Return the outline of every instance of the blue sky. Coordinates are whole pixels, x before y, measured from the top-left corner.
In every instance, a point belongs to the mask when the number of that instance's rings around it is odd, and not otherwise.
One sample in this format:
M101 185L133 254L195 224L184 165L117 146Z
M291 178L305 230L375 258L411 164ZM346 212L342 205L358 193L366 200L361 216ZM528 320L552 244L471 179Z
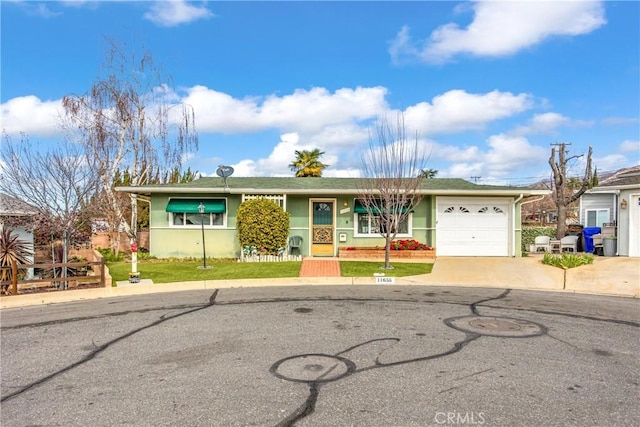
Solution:
M25 131L34 142L62 141L57 115L63 95L85 93L97 76L105 49L105 36L132 46L145 46L172 79L176 96L194 108L200 143L199 152L188 154L186 165L205 175L213 175L219 164L233 165L236 176L293 176L288 167L296 150L319 148L325 152L326 176L360 176L359 152L366 148L377 118L404 114L406 128L431 153L427 167L439 170L439 177L481 178L477 182L522 185L549 177L550 143L571 142L570 155L585 153L593 145L594 164L603 172L640 164L640 1L605 2L555 1L511 2L458 1L366 2L290 2L80 1L46 2L1 0L1 76L2 128L12 136Z

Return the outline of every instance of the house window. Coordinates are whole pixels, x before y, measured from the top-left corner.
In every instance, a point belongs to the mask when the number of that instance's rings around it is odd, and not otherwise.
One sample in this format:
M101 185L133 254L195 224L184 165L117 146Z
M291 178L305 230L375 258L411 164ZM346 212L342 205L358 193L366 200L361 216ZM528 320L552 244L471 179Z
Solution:
M201 227L202 225L210 227L221 227L225 225L226 205L226 199L171 199L168 204L166 210L169 214L170 225L174 227ZM200 214L199 207L201 202L205 209L203 214Z
M183 213L172 213L172 226L201 226L201 214ZM202 221L204 224L204 226L224 226L224 214L206 213L202 215Z
M367 209L359 200L356 200L354 208L355 216L355 236L378 236L385 232L383 221L381 221L381 213L374 208ZM398 226L397 235L399 237L411 237L411 227L412 213L408 213ZM407 210L403 208L403 213L407 213Z
M609 209L588 209L585 211L586 219L586 227L602 227L604 223L609 223L610 221Z

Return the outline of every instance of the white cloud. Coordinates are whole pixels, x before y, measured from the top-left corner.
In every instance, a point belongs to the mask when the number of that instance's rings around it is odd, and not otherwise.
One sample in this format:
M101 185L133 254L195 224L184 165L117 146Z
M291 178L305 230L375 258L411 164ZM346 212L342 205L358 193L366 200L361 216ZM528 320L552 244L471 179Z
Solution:
M464 163L479 159L481 155L479 148L477 146L463 147L461 148L456 146L444 145L432 143L431 146L431 159L436 160L442 160L450 162L462 162Z
M150 11L144 14L144 18L158 25L166 27L171 27L192 22L201 19L205 19L215 16L212 12L204 6L196 6L185 0L163 0L161 1L156 1L150 6Z
M296 90L291 94L280 97L272 95L264 99L256 98L237 99L226 94L200 85L188 89L188 95L181 101L193 107L196 115L198 129L202 131L230 133L241 132L251 132L269 128L307 132L318 132L329 125L341 125L372 118L388 108L385 99L387 91L384 87L360 88L343 88L331 93L326 88L314 88L310 90Z
M629 167L629 161L627 157L623 155L619 154L611 154L601 157L593 157L592 162L593 166L597 168L598 171L615 171L623 167ZM582 174L584 170L584 162L581 158L579 173ZM638 164L638 160L636 158L635 164Z
M519 128L519 133L528 134L536 134L541 133L545 134L554 132L559 127L568 123L569 119L561 114L549 112L551 113L538 114L533 117L527 125Z
M404 57L418 57L425 62L440 63L449 61L458 53L492 57L509 55L540 43L553 36L573 36L590 33L606 23L603 2L592 1L475 1L472 8L474 12L473 21L465 28L460 28L456 23L449 23L434 30L428 39L423 42L424 47L417 48L410 38L408 28L404 27L398 33L389 50L394 62L398 62Z
M624 140L619 146L619 151L624 152L635 153L636 155L636 160L640 155L640 141L638 140L632 141L634 140Z
M603 125L604 124L611 125L620 125L635 124L640 123L640 118L636 117L610 117L602 120Z
M522 137L512 137L502 134L491 136L488 140L489 150L484 157L486 164L486 169L491 176L503 176L513 171L516 171L544 161L547 155L547 151L541 147L531 145L528 140Z
M473 176L482 177L482 182L487 184L489 179L493 183L500 181L500 178L538 164L545 161L547 153L544 148L532 145L526 138L509 136L505 134L492 135L487 141L488 150L484 151L477 147L469 147L464 150L450 146L437 146L434 150L434 156L453 163L448 169L444 169L438 176L468 179Z
M3 3L10 3L16 5L22 9L26 14L43 18L47 19L56 17L62 15L62 12L53 11L45 2L37 2L21 0L3 0Z
M11 99L1 105L1 126L7 133L13 135L22 132L35 136L51 136L60 133L59 122L59 112L62 108L60 100L52 101L41 101L38 97L31 95Z
M526 124L515 128L510 134L515 135L553 134L556 134L558 129L562 127L570 127L574 128L583 127L589 127L594 125L594 121L580 120L572 119L558 113L548 112L550 113L537 114Z
M405 126L412 131L417 131L423 135L460 132L473 129L481 129L489 122L508 117L526 110L532 107L533 103L531 95L521 93L517 95L507 92L494 91L484 94L473 94L460 90L451 90L441 95L434 97L431 104L425 101L409 107L404 111Z
M239 162L233 166L235 170L234 176L292 176L292 174L285 172L289 170L288 164L293 160L293 153L297 150L303 150L309 148L299 144L299 136L296 132L280 135L280 140L267 158L255 160L246 159Z

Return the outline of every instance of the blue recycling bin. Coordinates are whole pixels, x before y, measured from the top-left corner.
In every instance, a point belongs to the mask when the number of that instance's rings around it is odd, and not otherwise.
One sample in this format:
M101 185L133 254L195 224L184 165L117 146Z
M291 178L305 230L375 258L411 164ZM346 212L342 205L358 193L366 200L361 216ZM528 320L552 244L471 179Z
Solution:
M583 230L585 245L584 252L589 253L593 253L594 249L593 236L597 234L601 234L601 227L585 227Z

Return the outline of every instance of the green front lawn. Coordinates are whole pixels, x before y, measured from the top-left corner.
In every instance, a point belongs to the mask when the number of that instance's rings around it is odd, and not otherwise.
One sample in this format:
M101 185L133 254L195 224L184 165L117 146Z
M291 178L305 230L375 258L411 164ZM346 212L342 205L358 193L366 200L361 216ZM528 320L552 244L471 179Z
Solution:
M207 260L207 266L212 266L211 270L197 269L202 265L202 261L167 260L155 260L143 260L138 262L137 269L142 279L150 279L155 283L165 283L206 280L225 280L298 277L301 265L300 261L252 263L240 263L233 260ZM394 277L417 275L430 273L433 265L429 263L404 263L396 262L392 263L393 269L389 270L381 270L382 262L340 261L342 276L347 277L373 277L374 273L383 273L387 276ZM114 282L128 280L131 269L131 262L114 262L107 264Z
M340 261L341 271L342 276L347 277L373 277L374 273L383 273L389 277L397 277L418 275L431 273L433 267L433 263L413 263L391 262L392 269L380 269L384 265L384 261L376 261L372 262L366 261Z

